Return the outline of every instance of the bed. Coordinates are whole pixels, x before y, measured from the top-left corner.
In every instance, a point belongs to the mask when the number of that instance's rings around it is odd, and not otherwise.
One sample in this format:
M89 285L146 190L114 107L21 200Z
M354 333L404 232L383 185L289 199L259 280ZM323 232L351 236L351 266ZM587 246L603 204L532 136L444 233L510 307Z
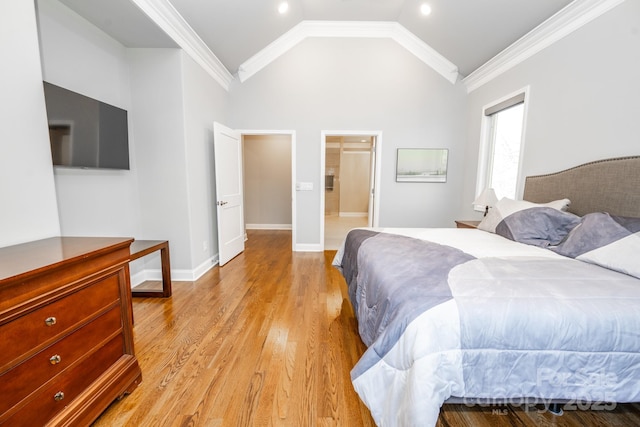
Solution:
M371 228L351 230L332 262L343 274L358 323L358 331L367 349L351 372L353 386L379 426L434 426L443 403L489 404L502 403L527 404L578 403L581 408L606 409L618 402L640 402L640 183L640 156L597 161L557 173L526 178L524 197L528 202L501 200L480 225L481 229L428 229Z

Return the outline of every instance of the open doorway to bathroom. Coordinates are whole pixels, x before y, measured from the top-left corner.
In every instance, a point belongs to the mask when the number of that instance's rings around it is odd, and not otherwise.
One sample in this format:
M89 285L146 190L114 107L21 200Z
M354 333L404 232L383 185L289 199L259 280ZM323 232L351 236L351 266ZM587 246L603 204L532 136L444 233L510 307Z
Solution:
M372 226L377 223L376 218L376 149L379 137L377 133L343 133L341 134L326 134L323 139L324 145L323 190L323 238L325 250L335 250L339 248L349 230L354 228Z

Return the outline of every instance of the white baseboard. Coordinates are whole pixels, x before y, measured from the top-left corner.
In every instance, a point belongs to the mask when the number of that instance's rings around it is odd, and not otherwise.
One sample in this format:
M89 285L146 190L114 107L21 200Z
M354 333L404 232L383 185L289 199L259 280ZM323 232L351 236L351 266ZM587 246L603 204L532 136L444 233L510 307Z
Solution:
M130 280L131 286L132 288L148 280L153 280L151 279L147 279L148 274L149 276L148 270L143 270L131 275Z
M212 257L206 260L189 273L193 276L192 281L194 281L198 279L202 276L208 271L212 268L218 265L219 259L218 253Z
M195 281L212 268L218 265L219 257L217 253L216 255L206 260L195 268L191 270L183 269L171 269L171 277L172 281ZM137 286L146 281L162 281L162 273L161 269L145 269L131 276L131 286L133 287Z
M245 228L251 230L255 229L258 230L292 230L292 224L245 224Z
M339 216L342 217L366 217L368 216L368 212L339 212Z
M324 248L319 244L296 244L294 248L294 251L299 252L323 252Z

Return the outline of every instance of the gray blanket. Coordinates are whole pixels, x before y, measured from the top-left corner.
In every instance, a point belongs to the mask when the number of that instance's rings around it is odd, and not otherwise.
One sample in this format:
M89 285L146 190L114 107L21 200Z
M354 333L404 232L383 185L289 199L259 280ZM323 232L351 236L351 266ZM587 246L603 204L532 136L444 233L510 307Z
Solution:
M458 249L409 237L357 229L351 231L346 238L344 255L341 264L342 271L348 285L349 295L358 318L359 333L364 343L370 347L352 373L353 379L381 359L398 340L409 323L423 312L453 298L447 282L447 277L451 268L475 258Z

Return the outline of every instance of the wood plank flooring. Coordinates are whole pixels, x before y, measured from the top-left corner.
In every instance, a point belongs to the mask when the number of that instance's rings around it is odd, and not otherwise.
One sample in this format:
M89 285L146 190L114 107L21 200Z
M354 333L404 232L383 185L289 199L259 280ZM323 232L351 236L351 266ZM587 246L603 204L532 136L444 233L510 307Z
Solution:
M349 373L365 349L357 334L357 328L342 276L330 265L334 253L291 253L291 232L251 230L245 252L223 267L215 267L196 282L175 282L171 299L134 298L136 352L143 372L143 382L132 394L113 404L93 425L98 427L107 426L374 426L369 411L361 402L351 386ZM614 411L571 411L560 417L514 407L488 408L444 405L438 427L479 426L640 426L640 405L618 405Z

